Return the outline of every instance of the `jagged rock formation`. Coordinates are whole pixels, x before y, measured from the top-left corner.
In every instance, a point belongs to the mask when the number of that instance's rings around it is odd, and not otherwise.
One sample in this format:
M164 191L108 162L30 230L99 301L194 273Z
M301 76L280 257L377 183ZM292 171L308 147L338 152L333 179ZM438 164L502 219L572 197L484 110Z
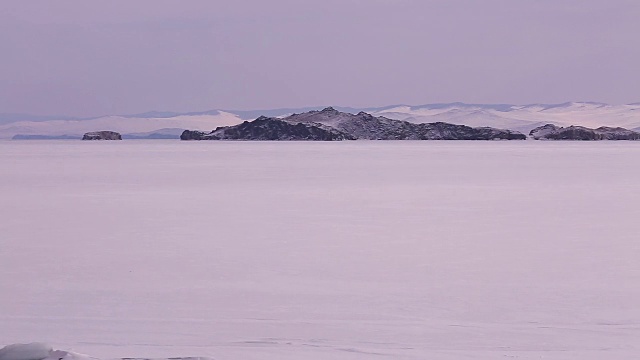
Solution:
M98 131L94 132L89 132L84 134L82 140L122 140L122 136L119 133L111 131Z
M262 117L250 122L246 121L238 125L224 127L220 127L209 133L185 130L180 137L183 140L306 140L325 141L348 140L354 140L355 138L349 135L327 126L321 124L311 123L297 123L275 118Z
M383 117L375 117L367 113L361 112L355 115L338 111L330 107L320 111L312 111L300 114L294 114L281 119L262 117L250 122L245 122L235 126L221 127L209 133L185 130L181 136L181 140L221 140L225 139L242 140L347 140L358 139L381 140L492 140L496 139L515 140L522 140L527 139L525 135L516 131L497 129L486 127L473 128L468 126L451 124L439 122L424 124L418 124L397 120L393 120Z
M375 117L365 112L361 112L355 115L338 111L330 106L321 111L313 111L301 114L294 114L284 119L289 121L304 122L313 122L330 126L360 139L381 140L482 140L505 139L509 140L526 139L525 135L515 131L490 128L486 127L480 128L474 128L467 126L450 124L441 122L418 124L405 121L394 120L383 117Z
M534 129L528 134L536 140L623 140L640 140L640 133L619 127L600 127L596 129L592 129L580 126L559 127L552 124L548 124Z

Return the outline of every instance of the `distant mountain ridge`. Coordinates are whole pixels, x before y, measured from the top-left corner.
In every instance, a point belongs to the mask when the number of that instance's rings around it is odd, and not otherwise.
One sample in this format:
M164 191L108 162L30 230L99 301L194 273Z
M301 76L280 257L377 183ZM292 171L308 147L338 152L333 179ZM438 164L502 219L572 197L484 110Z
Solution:
M634 129L640 128L640 103L621 105L613 105L591 102L570 102L559 104L535 104L521 105L499 104L471 104L455 102L418 105L394 105L367 108L335 107L337 111L354 114L365 112L375 117L383 117L393 120L400 120L415 124L440 122L475 127L489 127L512 130L527 133L534 128L547 124L567 127L572 125L596 128L601 126ZM34 116L22 114L0 114L0 139L9 139L16 135L27 136L80 136L87 132L110 128L123 134L148 133L167 128L190 129L201 131L209 131L215 127L237 125L246 120L253 120L261 116L280 118L311 111L321 111L324 107L318 107L290 108L263 110L214 110L191 112L152 111L138 114L105 116L90 118L80 118L57 116Z

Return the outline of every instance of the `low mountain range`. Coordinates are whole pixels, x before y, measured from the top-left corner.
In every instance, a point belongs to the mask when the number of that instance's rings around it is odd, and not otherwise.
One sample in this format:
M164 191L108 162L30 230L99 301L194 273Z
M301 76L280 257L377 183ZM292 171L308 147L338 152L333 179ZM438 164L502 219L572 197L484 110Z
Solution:
M633 130L640 130L640 103L624 105L612 105L588 102L572 102L552 105L540 104L520 105L498 104L470 104L460 103L432 104L416 106L400 105L372 108L358 108L334 107L338 111L354 114L365 112L374 117L382 117L392 120L400 120L415 124L436 123L440 122L473 127L488 127L513 130L528 134L532 129L548 124L564 127L575 125L591 128L606 127L620 127ZM155 111L130 115L114 115L90 118L76 118L61 116L34 116L22 114L0 114L0 139L9 139L17 135L23 138L33 136L63 136L80 139L84 133L106 129L120 132L126 139L128 134L145 134L161 133L161 129L178 129L171 133L156 137L177 138L179 132L188 129L208 132L218 127L237 125L246 120L253 120L261 116L273 118L283 118L293 114L320 110L324 107L308 107L310 108L244 111L226 110L214 110L184 113Z

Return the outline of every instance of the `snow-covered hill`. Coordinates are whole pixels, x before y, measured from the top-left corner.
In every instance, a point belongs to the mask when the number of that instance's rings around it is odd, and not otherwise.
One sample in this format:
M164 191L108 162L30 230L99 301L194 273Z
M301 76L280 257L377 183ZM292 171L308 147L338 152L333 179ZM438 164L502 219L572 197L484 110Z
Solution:
M612 105L588 102L571 102L562 104L549 105L541 104L524 105L494 104L467 104L463 103L433 104L417 106L400 105L375 108L355 108L335 107L339 111L355 113L363 111L375 116L383 116L390 119L403 120L414 123L426 123L443 122L474 127L489 127L513 130L526 133L535 128L549 123L561 126L577 125L593 128L602 126L615 127L623 127L629 129L640 128L640 103L624 105ZM33 117L32 121L28 115L14 116L0 123L0 139L8 139L18 134L27 135L80 135L88 131L111 130L124 134L150 132L165 128L171 128L210 131L219 126L236 125L245 120L252 120L261 115L272 117L283 117L312 110L321 110L324 106L307 108L243 111L226 111L216 110L189 113L153 112L124 116L108 116L91 119L46 120L42 117ZM10 121L15 118L20 121Z

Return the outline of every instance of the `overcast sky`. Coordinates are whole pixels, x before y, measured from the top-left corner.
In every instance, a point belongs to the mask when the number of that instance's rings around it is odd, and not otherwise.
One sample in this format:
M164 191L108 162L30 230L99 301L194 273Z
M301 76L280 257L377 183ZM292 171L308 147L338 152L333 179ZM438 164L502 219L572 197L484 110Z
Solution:
M596 101L617 104L640 101L640 0L191 0L110 0L106 1L76 0L39 1L3 0L0 9L0 112L86 116L143 112L148 110L197 111L212 109L260 109L325 105L364 107L401 103L416 104L460 101L478 103L556 103L570 101Z

